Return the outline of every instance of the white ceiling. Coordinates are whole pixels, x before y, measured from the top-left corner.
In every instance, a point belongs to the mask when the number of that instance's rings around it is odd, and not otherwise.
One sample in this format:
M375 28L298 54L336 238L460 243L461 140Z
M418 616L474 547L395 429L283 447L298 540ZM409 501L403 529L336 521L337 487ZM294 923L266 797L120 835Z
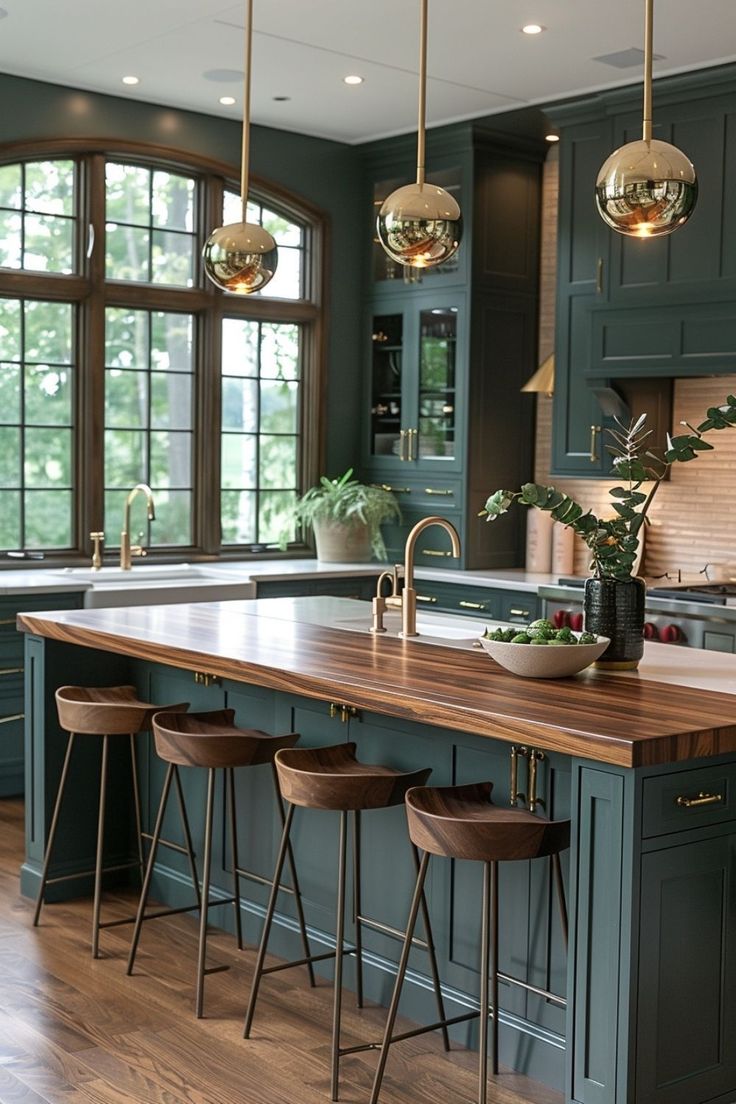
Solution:
M215 68L242 71L243 4L207 0L0 0L7 16L0 19L0 71L231 118L239 118L243 92L238 80L214 83L202 75ZM252 117L254 122L352 143L414 130L416 123L418 0L255 0ZM428 118L430 125L485 115L641 79L640 68L616 69L593 58L641 45L644 0L430 0ZM736 60L736 5L733 0L659 0L655 12L655 49L664 59L655 63L655 76ZM548 30L532 38L519 32L526 22L542 23ZM365 77L363 85L348 88L341 79L350 72ZM127 73L139 76L141 84L129 89L120 82ZM218 97L229 93L237 98L235 107L220 107Z

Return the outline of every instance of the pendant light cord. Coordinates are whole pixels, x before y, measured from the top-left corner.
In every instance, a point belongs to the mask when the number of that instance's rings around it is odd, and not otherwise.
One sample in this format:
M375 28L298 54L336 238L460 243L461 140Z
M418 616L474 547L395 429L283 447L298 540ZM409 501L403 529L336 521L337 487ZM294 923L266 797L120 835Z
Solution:
M425 142L426 108L427 51L428 0L420 0L420 64L418 124L417 151L417 184L420 189L425 185Z
M645 0L644 72L643 128L643 140L648 143L652 141L652 78L653 56L653 0Z
M241 161L241 192L242 224L247 223L247 207L249 183L249 150L250 128L250 104L252 40L253 0L246 0L245 9L244 52L243 121Z

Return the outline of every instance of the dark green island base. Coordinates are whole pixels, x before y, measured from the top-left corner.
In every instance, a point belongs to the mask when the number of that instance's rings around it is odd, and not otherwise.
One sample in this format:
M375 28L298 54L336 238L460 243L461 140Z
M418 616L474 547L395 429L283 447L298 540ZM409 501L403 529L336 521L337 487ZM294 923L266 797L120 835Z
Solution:
M431 765L435 785L491 778L497 803L508 802L511 743L540 748L539 792L550 817L572 817L572 846L563 859L570 918L570 946L566 954L548 863L506 863L501 867L501 970L567 997L568 1009L503 983L500 1001L501 1062L563 1092L566 1101L589 1104L734 1104L736 1090L736 698L695 688L687 699L693 709L709 706L701 732L646 716L658 692L677 702L682 687L622 680L592 672L553 684L514 679L477 652L323 628L313 623L361 613L367 606L343 599L278 600L32 614L20 618L26 634L27 852L20 879L24 895L35 896L65 742L56 719L54 692L59 685L134 683L143 698L163 704L188 700L193 710L234 707L238 724L271 732L299 731L305 746L355 740L362 759L408 769ZM477 1007L481 868L472 863L434 861L430 868L429 899L449 1015ZM363 913L403 928L414 877L402 808L366 814L363 823ZM295 850L311 937L316 948L333 946L338 814L297 810ZM99 742L87 736L77 747L52 875L89 871L94 863ZM237 774L241 864L267 878L272 871L279 832L268 768L250 768ZM129 762L123 745L112 759L107 839L109 862L124 862L133 855ZM399 945L385 936L365 930L366 998L386 1005L390 997ZM175 907L193 900L184 857L164 850L155 875L155 896ZM401 1010L426 1023L435 1015L426 958L416 949ZM150 832L164 773L147 735L140 739L141 788L146 826ZM290 898L282 894L271 948L276 955L300 956ZM202 849L205 772L182 771L197 851ZM230 894L230 854L223 844L223 794L217 793L214 894ZM668 761L647 751L646 725L679 738L692 733L692 751ZM267 890L255 884L242 902L247 943L258 942ZM48 900L90 892L89 878L49 888ZM623 751L606 727L617 715L622 735L641 730L642 738ZM165 835L179 839L177 812L172 801ZM706 793L720 800L690 806L679 802ZM230 927L233 910L224 907L212 920ZM504 702L497 738L489 735L488 720L498 715ZM541 723L535 709L545 699L555 702ZM579 706L576 696L593 693L597 708ZM474 1029L462 1030L457 1040L475 1046ZM518 788L525 792L529 782L522 764ZM486 712L475 706L479 692L485 695ZM591 731L589 754L580 738Z

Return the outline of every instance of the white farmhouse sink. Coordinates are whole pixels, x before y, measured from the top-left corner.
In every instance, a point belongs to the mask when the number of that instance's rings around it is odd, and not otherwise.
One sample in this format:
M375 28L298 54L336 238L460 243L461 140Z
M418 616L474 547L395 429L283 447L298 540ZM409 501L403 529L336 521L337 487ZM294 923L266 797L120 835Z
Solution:
M172 565L139 565L126 572L118 567L107 566L97 570L86 568L71 567L62 569L59 573L72 578L97 585L117 582L135 585L155 585L162 580L176 580L206 577L215 577L215 573L208 571L206 565L194 565L185 563Z
M76 580L90 585L84 596L84 608L183 603L255 598L255 587L248 577L208 569L208 565L177 564L173 565L137 565L128 572L116 567L104 567L97 571L87 568L66 568L57 573L69 580Z

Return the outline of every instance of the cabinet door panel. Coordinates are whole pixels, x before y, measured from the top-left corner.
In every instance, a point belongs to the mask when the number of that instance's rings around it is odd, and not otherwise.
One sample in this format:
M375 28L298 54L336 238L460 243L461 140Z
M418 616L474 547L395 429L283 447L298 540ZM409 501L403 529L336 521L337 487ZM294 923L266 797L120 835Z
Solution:
M599 278L599 261L605 260L608 232L598 213L595 201L595 184L599 169L611 150L609 120L602 120L567 128L562 137L560 159L560 210L559 225L561 246L559 260L558 276L561 292L594 292Z
M733 997L736 986L736 834L647 854L642 860L641 923L637 1048L638 1060L637 1099L648 1104L682 1104L718 1097L734 1086L736 1075L736 1028Z
M678 285L700 282L715 282L720 278L721 262L720 238L723 208L724 188L729 189L730 183L723 175L724 136L723 117L722 112L674 121L671 141L686 153L695 166L698 177L698 201L689 222L667 238L669 246L669 282Z
M585 381L591 349L591 335L590 296L575 296L562 303L558 318L558 354L556 364L553 423L552 475L570 475L593 476L607 474L610 469L602 438L604 423L600 406L594 394Z

